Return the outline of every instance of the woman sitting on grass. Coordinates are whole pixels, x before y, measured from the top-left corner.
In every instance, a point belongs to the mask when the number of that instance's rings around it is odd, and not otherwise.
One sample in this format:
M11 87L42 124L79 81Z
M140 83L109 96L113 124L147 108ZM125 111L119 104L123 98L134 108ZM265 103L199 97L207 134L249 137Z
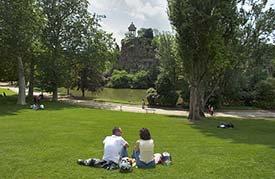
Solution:
M136 161L136 164L138 168L149 168L154 167L156 166L154 158L154 142L152 138L151 140L151 136L149 131L147 128L143 128L139 130L140 139L136 141L134 152L133 150L132 159L133 157Z

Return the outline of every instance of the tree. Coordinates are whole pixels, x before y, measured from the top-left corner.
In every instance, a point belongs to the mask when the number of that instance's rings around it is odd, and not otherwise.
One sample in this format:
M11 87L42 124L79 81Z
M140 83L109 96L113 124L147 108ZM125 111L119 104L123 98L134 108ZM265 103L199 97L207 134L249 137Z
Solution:
M0 1L0 40L1 48L4 52L5 59L4 66L8 67L7 72L14 72L14 66L10 64L18 63L17 64L18 81L19 91L17 103L22 105L26 104L25 97L25 90L26 86L25 81L25 75L24 62L30 50L31 44L34 38L34 35L38 25L37 22L37 16L35 8L35 0L7 0L3 1Z
M231 48L237 59L234 63L231 69L227 69L220 87L220 93L218 94L225 103L229 104L231 103L239 105L253 105L255 98L256 83L267 78L267 76L272 76L274 66L272 62L275 57L274 50L274 44L271 44L272 36L275 29L275 10L270 7L267 7L267 1L252 0L250 1L242 1L239 3L238 16L238 26L237 30L235 43Z
M204 111L205 87L208 79L217 77L228 67L230 58L230 43L236 27L237 3L235 0L223 0L219 1L205 0L168 0L169 14L170 21L175 28L177 33L177 40L179 47L179 54L182 60L185 75L184 75L188 82L190 87L190 102L189 106L190 110L188 119L193 120L200 120L204 115Z
M156 47L157 53L157 57L159 60L159 70L161 74L164 73L166 73L174 87L176 88L177 75L178 67L179 69L179 64L177 64L177 48L175 36L169 33L161 33L157 36L156 36L154 40L156 44L157 48Z
M138 30L138 37L146 38L151 39L155 38L154 37L153 30L152 28L142 28Z
M77 31L75 24L79 22L87 14L88 2L87 0L39 0L40 7L43 9L43 14L46 19L46 23L42 30L43 34L42 38L44 43L47 48L48 56L49 57L44 63L44 74L45 74L44 78L50 86L50 89L53 93L53 100L56 101L57 99L57 92L58 86L61 86L64 79L65 70L64 67L64 44L71 39L71 35L73 31Z
M83 49L79 63L78 63L80 68L78 70L79 77L77 82L77 86L82 92L83 98L85 90L95 91L101 88L104 84L104 78L103 73L106 69L106 62L109 62L116 58L116 44L115 44L111 34L108 34L105 32L96 28L95 27L94 31L86 36L87 43L82 43L84 44Z
M154 100L149 99L151 100L149 101L153 101L157 104L154 105L167 106L175 106L178 100L178 96L179 96L176 91L177 75L178 64L177 63L176 40L174 35L167 33L161 33L155 37L154 42L157 48L156 47L157 52L156 55L160 65L159 66L159 72L160 72L156 81L156 91L157 95L152 94L147 97L151 96Z
M33 97L34 87L34 86L38 86L40 84L35 84L39 81L36 79L38 74L39 74L38 67L42 58L43 54L45 50L45 45L44 47L41 41L41 35L40 31L41 25L40 27L37 31L37 33L31 47L30 51L29 60L27 64L28 79L29 83L28 90L28 97L31 98ZM40 20L40 22L42 26L42 22Z

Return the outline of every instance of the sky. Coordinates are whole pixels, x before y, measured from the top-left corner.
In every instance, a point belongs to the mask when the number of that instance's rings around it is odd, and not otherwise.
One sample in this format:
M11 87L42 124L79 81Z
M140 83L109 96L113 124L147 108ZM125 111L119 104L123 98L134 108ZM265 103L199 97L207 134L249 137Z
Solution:
M113 37L116 38L116 42L120 45L120 41L125 37L125 33L128 32L128 26L133 22L138 29L143 28L149 28L158 29L160 32L165 31L173 31L169 21L167 13L167 0L89 0L90 4L89 10L91 13L95 13L99 15L104 15L107 17L102 19L100 23L103 29L109 33L113 33ZM275 8L275 0L268 0L268 5L273 4L272 8Z
M113 35L116 39L117 42L120 46L120 41L125 37L125 33L129 31L127 30L132 21L138 29L143 28L154 28L159 30L160 32L165 31L171 31L172 29L169 22L167 12L167 0L89 0L90 4L89 11L101 15L106 15L106 18L101 19L101 24L103 29L108 32L113 33Z

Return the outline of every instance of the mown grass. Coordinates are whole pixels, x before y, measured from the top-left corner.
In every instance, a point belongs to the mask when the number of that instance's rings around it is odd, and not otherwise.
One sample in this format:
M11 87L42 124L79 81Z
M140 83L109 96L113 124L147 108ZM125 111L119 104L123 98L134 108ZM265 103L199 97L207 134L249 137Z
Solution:
M275 178L275 121L262 119L256 120L244 119L240 120L236 119L212 118L193 123L189 122L184 117L165 116L153 114L142 114L101 110L87 108L59 103L44 102L46 110L33 111L26 106L22 107L15 105L17 99L12 96L4 99L0 97L0 178L8 179L13 178L71 178L122 179L151 179L155 178L162 179L219 179L223 178L242 179L268 179ZM169 167L158 166L154 169L134 169L133 173L122 174L117 171L109 171L102 169L84 167L76 164L76 159L94 157L101 158L103 151L102 141L111 131L113 126L121 126L123 130L123 136L130 144L130 151L132 150L135 142L138 138L138 130L142 127L148 127L155 141L155 152L169 151L173 158L173 165ZM235 125L235 129L219 129L215 127L219 121L231 122Z

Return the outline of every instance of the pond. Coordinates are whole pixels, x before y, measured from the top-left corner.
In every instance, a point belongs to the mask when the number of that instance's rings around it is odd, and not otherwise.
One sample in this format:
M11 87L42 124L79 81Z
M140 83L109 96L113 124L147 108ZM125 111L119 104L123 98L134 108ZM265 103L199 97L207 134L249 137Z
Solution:
M93 100L102 101L107 101L121 103L140 104L142 99L146 99L146 94L147 96L146 89L120 89L108 88L104 88L103 90L96 92L90 92L86 91L85 96L85 97L95 99ZM73 96L77 97L81 97L81 91L75 90L71 90L70 92ZM64 88L60 88L58 93L65 94L67 90Z

